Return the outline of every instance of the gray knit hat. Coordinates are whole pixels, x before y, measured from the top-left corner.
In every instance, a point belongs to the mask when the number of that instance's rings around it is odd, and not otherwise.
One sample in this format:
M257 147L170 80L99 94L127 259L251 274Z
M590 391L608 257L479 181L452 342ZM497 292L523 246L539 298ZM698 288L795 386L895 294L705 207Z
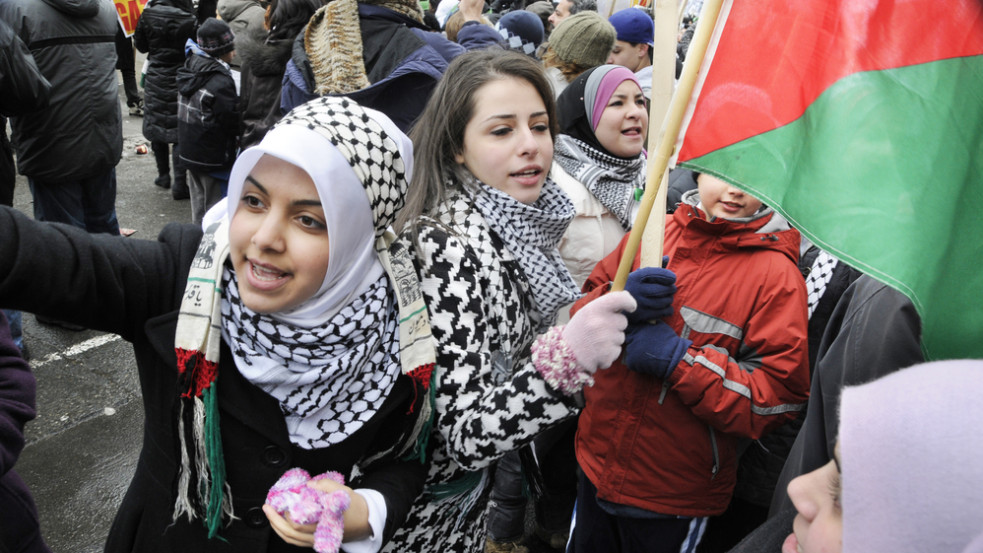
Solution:
M563 20L559 26L550 34L549 45L560 60L589 68L605 64L615 44L617 33L612 24L596 12L590 11L577 13Z
M215 18L209 17L202 23L197 32L198 46L205 52L214 57L218 57L235 49L234 35L229 25L224 21Z

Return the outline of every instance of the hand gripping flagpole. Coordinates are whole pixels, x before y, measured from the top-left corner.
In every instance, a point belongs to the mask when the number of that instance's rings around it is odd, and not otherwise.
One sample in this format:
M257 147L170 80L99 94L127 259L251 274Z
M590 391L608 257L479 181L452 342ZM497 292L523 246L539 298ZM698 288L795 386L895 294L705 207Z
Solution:
M680 80L660 132L660 140L654 156L647 165L646 186L641 202L611 289L617 291L623 290L632 266L657 196L662 195L661 215L664 221L666 191L661 184L676 142L704 57L724 0L706 0L703 5L694 35L689 47ZM652 252L651 258L661 260L662 247L661 240Z

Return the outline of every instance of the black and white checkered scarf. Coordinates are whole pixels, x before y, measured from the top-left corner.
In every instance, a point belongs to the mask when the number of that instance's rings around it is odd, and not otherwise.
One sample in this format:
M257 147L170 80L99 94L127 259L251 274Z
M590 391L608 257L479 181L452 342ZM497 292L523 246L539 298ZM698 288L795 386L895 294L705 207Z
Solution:
M644 154L628 159L615 157L597 150L585 142L565 134L560 134L557 138L554 149L554 161L576 180L585 186L591 194L619 219L624 230L630 230L633 223L633 217L640 193L644 189L646 177L645 171L646 161Z
M395 300L391 296L387 275L383 275L326 322L314 328L299 327L250 310L240 299L235 275L227 267L223 274L222 321L227 340L236 358L251 366L260 363L264 369L251 374L250 381L277 399L286 417L289 435L304 438L298 445L306 449L325 447L342 441L371 419L388 394L400 372L398 325Z
M493 232L502 240L505 246L517 261L530 285L536 312L531 317L537 326L537 333L543 332L554 323L558 309L576 300L581 295L557 249L557 245L575 214L573 203L551 179L547 180L537 201L530 205L519 202L507 194L482 183L469 174L472 183L468 188L476 190L474 196L476 206Z

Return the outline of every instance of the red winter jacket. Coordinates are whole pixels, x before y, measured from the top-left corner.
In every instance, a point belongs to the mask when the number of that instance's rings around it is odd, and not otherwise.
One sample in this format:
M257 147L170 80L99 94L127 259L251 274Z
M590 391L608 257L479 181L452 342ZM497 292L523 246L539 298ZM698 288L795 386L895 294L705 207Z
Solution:
M670 258L668 268L678 276L673 315L666 320L681 336L694 342L667 381L628 370L621 360L594 375L595 385L584 389L586 405L580 417L576 443L577 460L603 500L665 514L685 516L711 516L725 511L735 486L737 440L742 437L757 439L804 408L810 386L807 359L807 305L804 281L797 267L800 234L770 209L750 222L706 221L695 205L683 205L666 221L665 252ZM588 294L574 305L573 312L604 293L616 273L627 235L615 252L599 262L583 287Z

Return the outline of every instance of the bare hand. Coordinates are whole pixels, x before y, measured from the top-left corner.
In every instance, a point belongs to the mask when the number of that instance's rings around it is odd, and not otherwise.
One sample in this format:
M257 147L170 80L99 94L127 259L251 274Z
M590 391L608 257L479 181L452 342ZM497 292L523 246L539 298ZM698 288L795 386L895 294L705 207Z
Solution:
M314 542L314 532L316 529L316 524L302 525L297 524L290 520L288 512L284 517L277 513L275 509L268 504L264 504L262 508L268 519L273 529L279 537L289 544L302 547L313 548Z
M481 21L482 9L484 6L484 0L460 0L458 7L464 21Z

